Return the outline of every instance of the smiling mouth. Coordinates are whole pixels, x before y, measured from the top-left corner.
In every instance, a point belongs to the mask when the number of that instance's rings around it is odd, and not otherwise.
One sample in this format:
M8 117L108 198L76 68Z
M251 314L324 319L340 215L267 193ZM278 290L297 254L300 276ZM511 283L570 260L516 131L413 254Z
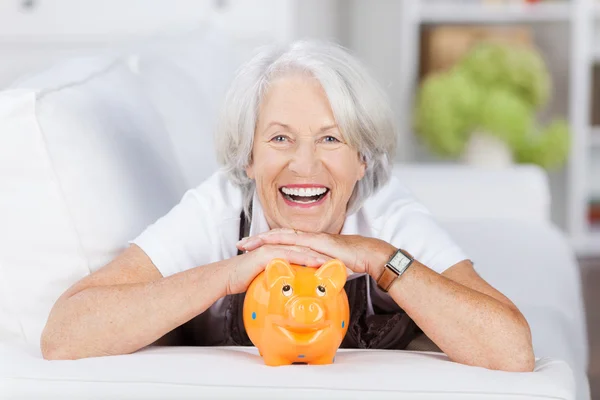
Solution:
M318 202L322 199L329 193L330 189L325 187L315 188L302 188L298 189L294 188L281 187L279 190L283 197L289 201L300 204L309 204Z

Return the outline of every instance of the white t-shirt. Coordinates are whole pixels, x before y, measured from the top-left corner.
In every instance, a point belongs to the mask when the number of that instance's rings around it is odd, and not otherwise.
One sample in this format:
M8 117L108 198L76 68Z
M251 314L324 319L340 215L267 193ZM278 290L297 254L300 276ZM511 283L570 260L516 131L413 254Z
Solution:
M239 229L242 200L241 190L233 185L222 171L218 171L197 187L186 192L180 202L168 213L149 226L136 238L130 242L139 246L149 257L164 277L192 268L231 258L237 254L236 244L239 239ZM467 258L461 249L437 223L427 209L415 199L396 177L392 177L388 183L368 199L358 211L347 217L341 233L378 238L407 251L420 262L438 273ZM250 236L265 232L269 230L260 202L254 194ZM357 278L356 273L349 278Z
M196 267L237 256L236 244L239 238L242 197L241 190L230 183L223 171L218 171L197 187L186 192L180 202L168 213L149 226L136 238L130 242L139 246L149 257L160 272L165 277ZM378 238L407 251L420 262L439 273L467 258L463 252L437 223L425 207L417 201L395 176L374 195L370 197L356 213L347 216L341 233ZM201 326L202 341L209 345L222 343L224 321L229 303L222 297L197 318ZM386 312L395 312L399 307L390 296L369 282L370 277L365 274L352 274L347 279L355 279L362 276L367 282L366 313L370 315L374 314L374 304ZM250 236L270 230L256 193L253 198L252 219L249 232Z

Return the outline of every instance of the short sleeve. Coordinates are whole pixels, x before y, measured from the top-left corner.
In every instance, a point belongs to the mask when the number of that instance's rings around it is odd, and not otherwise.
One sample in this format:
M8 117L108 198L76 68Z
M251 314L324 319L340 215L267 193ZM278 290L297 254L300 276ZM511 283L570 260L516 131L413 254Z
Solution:
M455 264L469 258L463 250L439 223L426 207L422 204L394 177L388 185L378 194L376 202L379 210L379 221L377 225L379 229L379 237L398 248L404 249L421 263L435 271L441 273Z
M180 202L173 207L168 213L150 225L138 236L128 242L138 246L145 252L164 277L216 261L220 259L219 251L222 247L219 231L222 221L230 218L233 209L238 208L230 202L237 200L236 193L231 193L231 187L223 181L223 177L213 176L196 188L188 190L183 196Z

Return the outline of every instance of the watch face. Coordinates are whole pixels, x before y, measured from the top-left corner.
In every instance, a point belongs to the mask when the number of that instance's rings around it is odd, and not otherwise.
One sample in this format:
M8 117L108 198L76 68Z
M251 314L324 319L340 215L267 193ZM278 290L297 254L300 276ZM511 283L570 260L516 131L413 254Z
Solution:
M397 270L398 273L402 272L410 262L411 260L402 253L401 252L397 252L390 261L389 263L393 268Z

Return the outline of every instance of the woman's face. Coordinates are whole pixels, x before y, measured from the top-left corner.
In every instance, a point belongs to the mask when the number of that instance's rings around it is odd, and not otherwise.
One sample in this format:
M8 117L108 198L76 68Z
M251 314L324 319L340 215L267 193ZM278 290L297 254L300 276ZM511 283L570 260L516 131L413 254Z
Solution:
M249 177L255 180L258 195L270 228L289 228L312 232L339 233L343 226L348 202L356 183L364 176L365 165L360 159L358 152L346 142L337 126L326 95L317 80L301 75L291 75L273 81L260 106L253 144L252 164L246 170Z

